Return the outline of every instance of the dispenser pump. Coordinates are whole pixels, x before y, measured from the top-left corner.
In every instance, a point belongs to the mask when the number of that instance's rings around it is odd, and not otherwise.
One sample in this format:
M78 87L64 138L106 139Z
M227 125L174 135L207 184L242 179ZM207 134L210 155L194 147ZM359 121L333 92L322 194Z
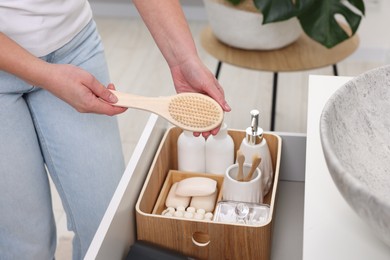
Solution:
M261 172L262 187L263 191L263 195L267 194L271 188L273 179L273 167L271 155L269 149L267 142L267 134L263 134L263 129L259 127L259 110L250 110L251 120L251 125L246 130L246 136L241 143L240 148L245 157L245 163L253 163L253 156L256 155L260 156L261 160L260 164L258 166Z
M251 119L251 126L246 129L246 137L248 144L253 145L259 144L262 140L263 136L263 129L258 126L259 124L259 111L254 109L250 111Z

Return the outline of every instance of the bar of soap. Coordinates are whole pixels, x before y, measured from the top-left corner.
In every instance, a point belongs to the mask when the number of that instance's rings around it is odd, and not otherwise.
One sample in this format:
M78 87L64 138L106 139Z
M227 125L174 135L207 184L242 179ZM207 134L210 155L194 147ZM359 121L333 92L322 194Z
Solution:
M199 210L199 209L203 209L207 212L210 212L214 210L216 198L217 196L217 189L213 194L206 196L202 196L192 197L192 199L190 205L190 206L195 208Z
M178 186L178 182L174 182L176 183L173 183L166 199L165 203L166 207L170 207L177 208L182 207L186 208L189 204L191 199L191 197L187 196L181 196L176 193L176 191Z
M193 197L196 196L207 196L213 194L216 190L217 182L214 180L210 178L204 177L190 177L179 181L176 190L176 195L183 196Z

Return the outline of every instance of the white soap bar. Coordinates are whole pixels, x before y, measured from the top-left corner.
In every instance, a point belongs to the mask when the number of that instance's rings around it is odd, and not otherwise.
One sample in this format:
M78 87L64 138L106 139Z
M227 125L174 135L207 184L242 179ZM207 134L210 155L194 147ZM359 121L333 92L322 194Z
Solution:
M176 195L183 196L187 196L191 197L198 196L207 196L213 194L216 190L217 182L214 180L210 178L204 177L191 177L182 180L178 182L178 185L176 189Z
M181 207L185 208L189 205L191 197L187 196L181 196L176 194L176 190L178 186L178 182L174 182L176 183L173 183L166 199L165 203L166 207L170 207L177 208Z
M214 210L216 198L217 196L217 189L214 193L208 196L200 196L194 197L192 198L190 206L195 208L198 209L198 211L196 211L200 214L199 209L203 209L207 212L210 212Z

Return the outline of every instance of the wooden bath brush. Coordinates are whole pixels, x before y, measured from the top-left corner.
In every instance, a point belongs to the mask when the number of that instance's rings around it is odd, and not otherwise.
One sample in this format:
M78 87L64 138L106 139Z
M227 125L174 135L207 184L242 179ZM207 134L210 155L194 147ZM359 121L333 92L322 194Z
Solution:
M181 93L173 96L161 97L146 97L110 90L118 98L118 102L112 105L145 110L154 113L164 118L173 124L185 130L196 132L206 132L216 128L223 122L223 111L219 104L213 99L206 95L195 93Z

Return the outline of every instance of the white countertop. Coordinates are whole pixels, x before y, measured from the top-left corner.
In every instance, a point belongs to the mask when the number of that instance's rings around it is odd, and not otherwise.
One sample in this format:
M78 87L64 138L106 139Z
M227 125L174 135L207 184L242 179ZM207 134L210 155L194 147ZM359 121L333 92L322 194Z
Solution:
M341 86L352 78L346 77L320 76L310 76L309 81L307 134L306 161L305 192L303 258L304 260L338 259L349 260L368 259L373 260L390 259L390 248L377 238L366 223L358 217L358 216L346 202L337 189L328 171L322 150L319 132L319 123L322 110L329 97Z

